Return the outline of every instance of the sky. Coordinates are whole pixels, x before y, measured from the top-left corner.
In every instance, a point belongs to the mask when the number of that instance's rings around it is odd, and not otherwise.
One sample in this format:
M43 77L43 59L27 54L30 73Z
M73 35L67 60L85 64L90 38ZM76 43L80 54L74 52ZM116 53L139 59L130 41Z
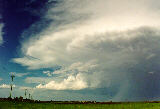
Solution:
M10 92L9 85L11 84L11 80L10 76L11 72L15 75L13 91L13 97L18 96L24 96L25 88L32 95L34 99L43 100L76 100L85 101L89 100L94 101L127 101L158 100L160 97L160 29L160 1L156 0L76 0L0 0L0 97L8 97Z

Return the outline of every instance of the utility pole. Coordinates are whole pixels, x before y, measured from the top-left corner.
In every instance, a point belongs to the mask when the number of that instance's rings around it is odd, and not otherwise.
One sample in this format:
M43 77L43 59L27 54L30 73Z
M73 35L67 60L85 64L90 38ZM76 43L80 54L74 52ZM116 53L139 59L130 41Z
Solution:
M12 80L16 77L15 76L12 72L11 77L12 82L14 81Z
M11 90L10 95L9 97L12 98L12 94L13 86L13 81L15 77L15 76L11 71L11 77L10 75L11 79L10 90Z
M30 100L30 96L31 96L29 92L29 98Z
M27 89L25 89L25 96L27 100L27 95L26 97L27 93Z

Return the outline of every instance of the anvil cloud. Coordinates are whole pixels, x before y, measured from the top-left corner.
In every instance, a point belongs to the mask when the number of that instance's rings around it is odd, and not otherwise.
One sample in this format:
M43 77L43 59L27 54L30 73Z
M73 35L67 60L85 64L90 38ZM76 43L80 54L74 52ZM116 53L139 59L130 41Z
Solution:
M113 99L118 99L128 96L134 97L130 94L132 94L136 97L150 97L152 90L159 91L158 82L160 59L159 52L160 54L160 32L159 28L160 24L160 15L159 8L160 2L157 0L141 0L137 1L133 0L122 0L124 1L116 0L82 0L84 1L76 0L62 0L54 7L50 6L50 8L46 13L44 19L50 19L51 21L39 34L34 34L27 40L22 43L22 53L25 57L14 58L13 61L27 67L29 69L52 68L59 66L63 68L52 73L54 79L45 84L40 84L35 88L43 88L57 90L79 90L89 88L108 88L113 87L118 90ZM55 80L54 75L58 75ZM35 58L30 58L26 56L30 56ZM32 27L29 30L31 33ZM60 80L57 80L58 76ZM151 72L153 72L151 76Z

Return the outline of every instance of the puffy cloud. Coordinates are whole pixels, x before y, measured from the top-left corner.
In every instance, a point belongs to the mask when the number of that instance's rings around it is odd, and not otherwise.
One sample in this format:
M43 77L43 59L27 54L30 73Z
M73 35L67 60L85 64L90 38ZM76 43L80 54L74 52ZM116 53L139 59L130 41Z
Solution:
M70 76L66 79L65 79L61 82L51 81L48 83L44 85L40 84L37 86L35 87L38 88L44 88L48 89L61 90L78 90L83 89L88 87L86 83L84 82L82 76L81 78L81 74L77 74L76 77L72 76Z
M10 88L11 86L6 84L2 84L1 86L0 84L0 88ZM12 87L16 87L14 84Z
M95 84L93 86L89 85L88 87L88 83L92 81L86 81L87 79L88 78L95 73L97 65L96 65L94 60L87 63L84 63L80 62L74 63L68 67L65 67L59 70L57 70L51 73L51 71L46 71L42 73L48 74L49 72L50 77L29 77L25 79L25 82L28 83L43 83L35 87L38 88L42 88L58 90L78 90L86 88L93 87ZM50 76L52 75L53 77ZM56 75L58 76L55 76Z
M71 0L67 1L63 1L58 4L49 10L45 17L48 19L54 20L42 32L27 40L22 45L22 53L26 56L13 59L13 61L29 68L30 69L49 68L53 68L56 66L62 66L62 69L61 69L49 74L56 75L56 77L44 84L40 83L36 88L42 88L58 90L78 90L86 88L104 88L115 87L111 89L118 90L113 99L118 99L126 97L134 98L137 97L150 97L154 89L159 92L158 81L160 59L159 55L160 43L160 30L156 27L159 27L159 15L158 7L153 9L153 4L157 1L143 0L138 1L128 0L121 1L113 0L91 0L93 1L86 0L82 1L78 0ZM155 72L152 76L147 72ZM29 58L25 55L34 57L36 58ZM26 79L27 82L30 79Z

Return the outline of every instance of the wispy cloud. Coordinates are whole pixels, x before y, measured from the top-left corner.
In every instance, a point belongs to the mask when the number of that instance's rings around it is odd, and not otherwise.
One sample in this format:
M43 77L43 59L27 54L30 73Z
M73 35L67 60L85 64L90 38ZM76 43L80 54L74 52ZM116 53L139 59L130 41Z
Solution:
M54 78L42 77L27 77L25 80L26 83L42 83L40 84L44 83L42 84L47 83L53 79Z
M10 74L13 74L17 77L22 77L28 75L30 73L19 73L13 72Z
M3 42L3 30L4 24L2 23L0 23L0 46Z
M35 89L31 87L19 86L20 91L21 90L25 90L25 89L29 90L33 90Z
M43 71L43 74L46 74L48 76L52 76L51 71Z

